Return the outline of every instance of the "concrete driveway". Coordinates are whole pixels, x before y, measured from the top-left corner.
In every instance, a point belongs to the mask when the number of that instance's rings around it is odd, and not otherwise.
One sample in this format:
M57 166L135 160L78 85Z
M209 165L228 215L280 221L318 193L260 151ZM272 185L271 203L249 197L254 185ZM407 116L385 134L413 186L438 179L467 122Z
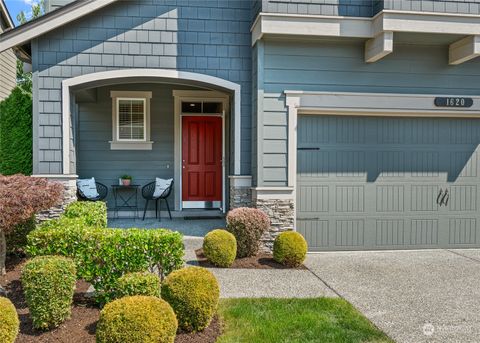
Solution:
M464 250L393 251L377 252L344 252L309 254L306 264L308 268L336 292L350 302L381 329L397 342L413 343L420 342L480 342L480 249Z

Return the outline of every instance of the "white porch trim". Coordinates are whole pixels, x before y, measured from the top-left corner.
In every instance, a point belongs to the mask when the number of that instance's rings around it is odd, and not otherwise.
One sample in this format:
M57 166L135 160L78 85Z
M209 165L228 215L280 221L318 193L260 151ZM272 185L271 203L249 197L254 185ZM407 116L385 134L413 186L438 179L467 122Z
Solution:
M241 135L241 87L239 84L213 76L203 74L166 69L160 69L136 68L134 69L128 69L100 72L83 75L67 79L62 81L62 128L63 174L70 174L70 146L71 134L70 130L71 126L71 88L76 86L83 85L100 81L135 78L140 77L146 79L150 78L153 80L159 78L177 80L182 80L199 82L208 85L222 88L233 92L234 98L233 100L234 104L231 112L233 120L235 134L233 152L234 150L234 173L240 175Z
M423 12L411 11L383 10L372 18L358 17L314 15L271 13L260 13L251 27L252 36L251 45L255 45L257 41L262 39L266 36L281 37L294 37L298 36L313 37L344 37L366 39L366 62L373 62L393 51L393 32L400 32L446 34L471 36L480 35L480 15L453 13ZM459 59L458 64L469 59ZM470 58L477 57L470 54Z

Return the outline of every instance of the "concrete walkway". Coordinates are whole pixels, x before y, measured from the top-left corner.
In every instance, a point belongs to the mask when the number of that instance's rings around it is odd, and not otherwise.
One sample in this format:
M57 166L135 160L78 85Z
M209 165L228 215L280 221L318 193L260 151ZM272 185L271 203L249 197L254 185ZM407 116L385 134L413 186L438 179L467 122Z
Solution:
M309 270L250 269L216 268L209 268L219 281L222 298L242 298L246 297L251 298L267 297L284 298L291 298L332 297L338 296L330 289ZM184 237L185 249L185 258L187 265L198 265L195 253L196 249L201 248L203 242L203 238L193 237Z
M466 250L393 251L383 252L346 252L310 254L306 262L307 267L326 283L363 313L382 330L399 343L435 342L454 343L480 342L480 249Z

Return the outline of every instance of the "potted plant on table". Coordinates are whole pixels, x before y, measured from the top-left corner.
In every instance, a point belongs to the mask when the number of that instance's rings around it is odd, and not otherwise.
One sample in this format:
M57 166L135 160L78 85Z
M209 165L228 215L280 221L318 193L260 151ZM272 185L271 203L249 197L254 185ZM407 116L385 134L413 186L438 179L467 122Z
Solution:
M130 186L130 184L131 186L132 176L126 174L122 176L121 177L121 182L123 186Z

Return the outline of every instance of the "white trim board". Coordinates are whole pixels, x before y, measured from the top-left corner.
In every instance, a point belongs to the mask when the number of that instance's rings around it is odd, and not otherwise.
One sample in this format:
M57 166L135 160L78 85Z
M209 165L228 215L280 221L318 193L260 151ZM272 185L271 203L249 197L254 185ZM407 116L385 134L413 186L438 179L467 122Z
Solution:
M182 117L184 116L181 111L181 105L182 101L203 101L205 100L222 102L223 106L223 113L221 114L222 122L222 208L222 212L225 213L226 209L226 167L225 163L226 153L226 142L225 137L226 133L225 128L225 117L226 113L231 113L229 103L229 96L221 92L213 91L189 90L173 90L174 104L174 178L176 181L176 187L174 187L175 199L175 210L179 211L183 210L182 188ZM201 113L199 114L191 113L193 114L185 114L185 116L206 115L210 115Z
M435 117L474 118L480 118L480 96L465 96L473 99L474 103L471 108L443 108L434 106L434 98L438 96L463 97L459 95L435 95L413 94L364 93L300 91L292 91L286 90L285 93L288 112L288 186L282 189L293 189L292 196L295 200L297 173L297 126L299 114L326 115L373 116L420 117L424 116ZM296 227L296 210L294 216L294 227ZM264 193L270 194L275 193L266 189Z
M365 46L365 62L374 62L393 52L393 38L395 32L426 33L473 36L480 35L480 15L407 11L383 10L372 18L356 17L313 15L271 13L260 13L251 27L252 36L251 41L252 47L258 41L267 36L278 37L342 37L366 39ZM466 54L452 60L450 64L458 64L477 56L476 45L472 46Z
M10 32L8 31L1 35L0 36L0 52L1 52L13 47L18 46L30 41L35 38L77 19L89 14L118 0L87 0L85 1L77 1L45 15L30 23L27 23L16 28Z
M240 161L241 155L241 87L239 84L213 76L203 74L166 69L137 68L133 69L116 70L87 74L67 79L62 81L62 142L63 174L70 174L70 156L69 151L71 135L70 129L71 125L71 94L72 88L80 85L94 87L96 82L112 81L113 82L117 79L130 79L141 78L143 83L150 79L153 81L160 79L167 80L181 80L199 82L207 87L215 86L233 92L233 106L231 112L235 133L233 150L234 156L234 174L240 175L241 167Z

